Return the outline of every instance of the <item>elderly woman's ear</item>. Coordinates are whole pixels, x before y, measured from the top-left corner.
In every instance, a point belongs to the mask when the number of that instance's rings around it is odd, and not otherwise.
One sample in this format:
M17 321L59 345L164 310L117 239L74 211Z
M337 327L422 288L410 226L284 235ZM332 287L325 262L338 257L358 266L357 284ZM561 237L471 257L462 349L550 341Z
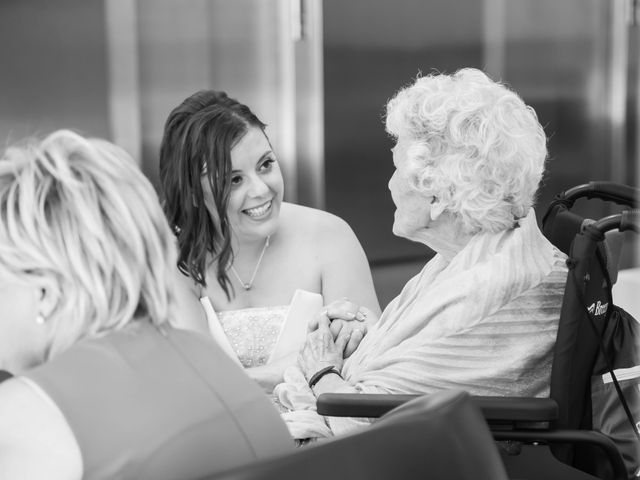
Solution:
M433 196L431 200L430 211L430 217L431 221L437 220L444 211L446 207L445 203L441 201L438 197Z

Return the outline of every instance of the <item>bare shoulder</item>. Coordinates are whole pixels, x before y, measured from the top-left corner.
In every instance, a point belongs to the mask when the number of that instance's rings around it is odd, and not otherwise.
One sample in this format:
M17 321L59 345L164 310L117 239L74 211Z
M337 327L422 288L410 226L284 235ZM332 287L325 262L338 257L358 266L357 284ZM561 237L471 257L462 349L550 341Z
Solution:
M289 204L283 205L281 218L286 219L283 223L289 233L288 241L298 240L296 244L292 244L292 248L301 248L296 245L304 244L308 255L310 250L316 260L321 274L322 293L325 303L341 298L346 297L359 304L368 307L378 314L380 310L367 259L359 240L347 222L333 214L312 208Z
M321 275L322 293L325 303L346 297L358 304L366 306L377 314L380 310L367 258L360 242L356 235L347 222L337 216L327 212L311 208L292 205L288 205L285 216L290 217L287 221L297 229L295 235L305 235L304 242L313 253L318 262Z
M355 236L349 224L341 218L331 213L321 210L309 207L288 203L283 203L281 213L282 220L287 227L292 228L299 232L306 233L311 233L315 237L333 236L338 235Z
M62 413L48 396L35 385L18 377L6 381L0 384L0 453L0 470L2 478L13 479L23 478L78 479L82 477L82 457L76 440Z
M362 248L360 242L347 222L335 215L318 209L292 204L284 204L281 217L283 221L282 226L286 228L288 242L294 245L304 245L318 255L323 263L327 261L327 255L332 257L356 254L360 257Z

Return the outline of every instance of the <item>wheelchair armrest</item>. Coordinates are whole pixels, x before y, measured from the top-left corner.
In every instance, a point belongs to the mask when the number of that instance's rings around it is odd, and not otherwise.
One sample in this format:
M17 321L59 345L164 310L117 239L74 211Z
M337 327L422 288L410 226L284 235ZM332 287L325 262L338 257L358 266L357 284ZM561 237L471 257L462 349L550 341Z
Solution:
M616 480L626 479L626 470L621 456L615 444L609 437L597 431L557 429L553 426L559 415L557 403L553 399L547 398L475 396L471 399L478 405L491 429L495 440L511 440L532 443L540 442L550 444L585 443L597 446L602 449L607 456L613 468L613 473ZM344 417L363 417L376 418L420 395L372 394L349 394L328 393L319 395L317 401L317 412L322 415ZM500 429L501 424L510 423L514 428ZM547 428L537 428L535 424L548 424Z
M472 398L480 408L485 418L488 422L497 421L522 422L552 422L557 420L559 415L558 405L555 400L548 398L522 397L473 396Z
M342 417L364 417L375 418L380 417L394 408L420 396L421 395L371 394L356 394L324 393L319 396L317 400L317 411L319 415Z
M480 407L487 422L516 422L520 421L531 422L552 422L558 418L558 406L554 400L547 398L472 396L473 401ZM418 395L376 394L346 394L326 393L319 396L317 402L317 410L319 414L328 416L349 417L365 417L376 418L383 415L392 409L418 396Z

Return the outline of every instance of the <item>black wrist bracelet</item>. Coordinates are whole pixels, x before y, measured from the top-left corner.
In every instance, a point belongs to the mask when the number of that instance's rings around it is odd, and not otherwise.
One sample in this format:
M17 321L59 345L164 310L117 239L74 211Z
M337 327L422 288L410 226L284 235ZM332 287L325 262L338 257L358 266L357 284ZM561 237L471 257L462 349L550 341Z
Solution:
M311 389L318 383L321 378L328 374L333 373L337 375L341 378L342 377L338 369L335 366L331 365L322 369L317 372L309 379L308 384Z

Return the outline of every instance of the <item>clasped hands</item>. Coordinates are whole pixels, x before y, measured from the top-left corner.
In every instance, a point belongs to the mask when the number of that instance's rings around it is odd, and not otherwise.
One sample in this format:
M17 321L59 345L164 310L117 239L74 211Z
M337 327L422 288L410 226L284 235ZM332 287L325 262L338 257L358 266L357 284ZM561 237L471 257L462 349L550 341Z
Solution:
M373 312L346 299L342 299L330 303L317 313L309 324L309 332L298 357L298 363L307 379L323 368L334 365L340 371L345 360L355 351L367 332L367 321L372 321Z

